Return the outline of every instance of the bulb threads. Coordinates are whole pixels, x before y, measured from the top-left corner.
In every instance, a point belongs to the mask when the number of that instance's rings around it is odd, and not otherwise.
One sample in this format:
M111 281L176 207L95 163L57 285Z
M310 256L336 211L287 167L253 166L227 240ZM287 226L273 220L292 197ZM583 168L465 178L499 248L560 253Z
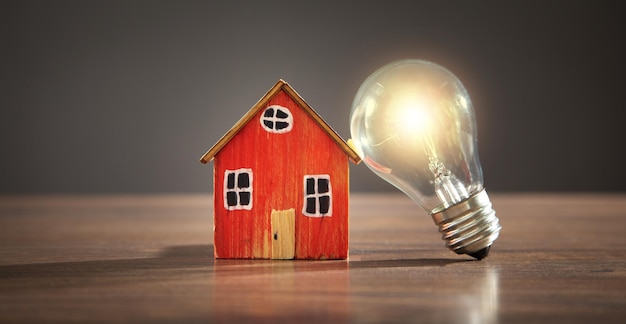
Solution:
M474 195L463 201L444 209L435 209L431 214L435 224L439 227L439 231L448 248L458 254L467 254L479 259L486 257L490 247L494 241L498 238L501 227L493 209L489 197L484 189Z

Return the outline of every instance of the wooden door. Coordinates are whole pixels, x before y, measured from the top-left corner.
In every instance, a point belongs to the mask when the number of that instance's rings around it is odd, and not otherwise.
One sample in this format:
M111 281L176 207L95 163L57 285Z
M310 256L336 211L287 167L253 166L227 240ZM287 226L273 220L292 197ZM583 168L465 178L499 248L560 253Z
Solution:
M271 215L272 246L272 259L293 259L295 255L295 211L293 208L286 210L272 210Z

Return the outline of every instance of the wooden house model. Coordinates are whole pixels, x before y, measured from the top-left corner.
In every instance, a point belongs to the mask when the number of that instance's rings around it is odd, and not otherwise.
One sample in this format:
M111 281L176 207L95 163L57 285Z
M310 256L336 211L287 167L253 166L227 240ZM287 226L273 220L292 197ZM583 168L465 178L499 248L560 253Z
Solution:
M348 255L349 160L355 163L361 162L358 155L284 80L279 80L219 141L202 156L200 161L205 164L214 159L214 257L219 258L304 259L346 259Z

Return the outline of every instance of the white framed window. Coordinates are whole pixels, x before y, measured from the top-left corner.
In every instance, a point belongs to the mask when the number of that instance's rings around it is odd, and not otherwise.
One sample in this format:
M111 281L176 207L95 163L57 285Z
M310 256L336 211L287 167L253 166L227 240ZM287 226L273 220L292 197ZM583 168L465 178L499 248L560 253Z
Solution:
M226 170L224 176L224 207L228 210L252 210L253 176L252 169L245 168L234 170Z
M304 175L304 198L303 215L311 217L321 217L332 216L332 188L329 174L322 174L320 175Z
M261 116L260 121L263 128L267 131L273 133L285 133L290 131L293 127L293 117L289 109L285 107L277 105L273 105L266 108Z

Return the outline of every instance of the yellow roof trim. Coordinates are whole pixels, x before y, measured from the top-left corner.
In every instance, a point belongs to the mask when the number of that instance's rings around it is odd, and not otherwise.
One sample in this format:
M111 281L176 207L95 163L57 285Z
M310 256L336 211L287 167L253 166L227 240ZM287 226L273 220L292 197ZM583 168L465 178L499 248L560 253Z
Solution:
M220 139L216 144L212 147L200 158L200 162L207 163L211 161L215 156L257 113L260 109L264 108L268 101L272 98L282 89L297 103L301 106L304 110L335 142L344 152L354 164L360 163L361 159L357 153L323 120L319 114L317 114L290 85L281 79L225 134Z

